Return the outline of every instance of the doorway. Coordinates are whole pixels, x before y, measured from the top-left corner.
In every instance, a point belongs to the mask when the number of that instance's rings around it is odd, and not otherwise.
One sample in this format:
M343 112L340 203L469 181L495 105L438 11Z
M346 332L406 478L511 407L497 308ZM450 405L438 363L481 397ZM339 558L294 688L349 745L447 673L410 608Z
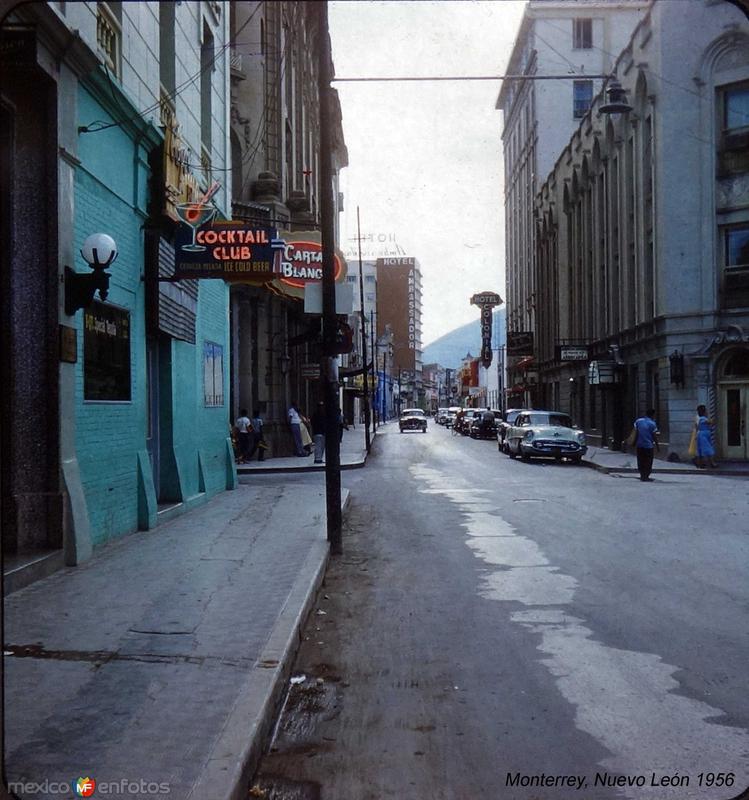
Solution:
M749 437L747 437L747 416L749 412L749 348L742 348L733 351L724 363L719 391L719 436L722 458L744 460L749 459Z

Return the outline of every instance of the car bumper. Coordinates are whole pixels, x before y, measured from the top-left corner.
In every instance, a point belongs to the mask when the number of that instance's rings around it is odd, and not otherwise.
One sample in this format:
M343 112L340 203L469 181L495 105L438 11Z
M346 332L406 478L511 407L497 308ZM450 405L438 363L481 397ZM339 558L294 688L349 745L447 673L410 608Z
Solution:
M410 423L406 423L399 426L401 431L408 430L426 430L427 427L426 424Z
M541 457L582 457L587 451L587 446L572 442L550 443L535 443L529 444L521 441L520 446L520 450L522 454Z

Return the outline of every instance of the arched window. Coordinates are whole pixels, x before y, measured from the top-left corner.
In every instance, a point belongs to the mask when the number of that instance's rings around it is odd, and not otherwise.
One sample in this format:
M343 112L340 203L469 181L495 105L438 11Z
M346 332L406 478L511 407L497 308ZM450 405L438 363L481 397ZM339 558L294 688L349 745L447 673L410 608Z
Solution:
M736 349L729 357L724 366L723 371L723 378L729 378L745 380L749 380L749 349Z

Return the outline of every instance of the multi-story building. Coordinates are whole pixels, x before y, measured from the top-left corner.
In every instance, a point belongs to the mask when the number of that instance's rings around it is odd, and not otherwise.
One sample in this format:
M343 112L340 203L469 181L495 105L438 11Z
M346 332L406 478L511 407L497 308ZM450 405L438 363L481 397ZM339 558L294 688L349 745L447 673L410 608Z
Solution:
M593 98L601 88L603 75L607 74L648 4L642 0L586 0L582 2L567 0L530 0L526 7L506 70L510 75L528 75L528 80L504 80L496 105L503 113L505 236L507 281L506 298L510 384L516 393L512 403L532 404L536 399L532 382L535 378L534 337L546 321L538 312L545 287L539 283L535 268L535 245L534 198L580 120L585 116ZM546 80L544 76L565 76L563 80Z
M229 83L228 3L51 2L19 5L3 22L0 76L0 237L5 244L0 319L3 420L0 471L3 547L10 588L62 563L76 564L90 556L95 546L186 509L236 480L228 438L228 291L222 281L159 282L173 271L179 204L199 199L217 175L221 183L213 197L214 209L227 216L230 210L224 175L230 175L227 96ZM109 284L83 260L102 263L114 251L120 254L109 267ZM95 254L83 242L101 232L115 241L100 239Z
M318 59L320 30L320 4L287 0L281 1L231 2L232 59L231 94L232 199L234 219L274 226L284 238L290 231L296 240L306 240L308 253L319 256L321 198ZM304 411L313 408L320 396L321 382L313 366L320 362L320 317L303 313L305 283L317 279L306 277L292 280L249 280L231 285L231 327L233 362L231 392L233 408L258 409L265 419L265 432L273 453L291 452L293 445L286 421L286 409L295 400ZM341 198L338 188L338 173L347 163L338 95L332 88L329 93L333 140L333 189L336 241ZM338 280L345 280L345 263L340 255Z
M717 422L715 441L722 458L748 459L747 411L749 401L749 23L742 10L723 0L701 0L691 3L653 2L612 68L632 109L627 113L612 113L611 96L597 95L536 198L538 279L545 288L538 311L546 319L537 344L541 402L569 409L595 442L617 446L637 415L655 407L665 456L685 458L696 405L704 402ZM558 349L559 340L580 346ZM688 49L676 44L689 40Z
M343 358L345 373L349 374L345 384L342 408L347 419L363 420L364 410L362 400L365 377L363 373L366 365L368 387L373 388L369 366L372 362L374 347L374 321L377 309L377 270L375 261L361 260L361 274L363 278L363 284L360 288L359 260L349 258L347 281L353 293L353 310L348 323L353 331L353 347L351 353ZM361 293L364 301L364 325L362 329ZM366 349L368 364L364 364L363 355ZM362 336L365 336L365 347L362 347Z
M392 356L389 367L399 382L401 407L423 405L421 315L422 297L421 272L418 260L412 257L377 258L377 310L376 329L379 338L389 331L392 335Z

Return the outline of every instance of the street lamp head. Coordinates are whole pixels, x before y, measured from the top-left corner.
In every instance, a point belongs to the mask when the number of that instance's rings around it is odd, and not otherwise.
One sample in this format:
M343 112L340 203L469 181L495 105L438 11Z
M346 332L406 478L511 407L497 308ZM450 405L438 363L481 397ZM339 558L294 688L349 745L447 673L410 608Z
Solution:
M599 114L625 114L632 111L632 106L628 103L626 93L620 83L616 78L612 78L609 82L606 91L608 98L608 102L599 107Z
M108 268L118 256L118 250L114 239L109 235L102 233L96 233L87 237L80 251L83 258L93 270L104 270Z

